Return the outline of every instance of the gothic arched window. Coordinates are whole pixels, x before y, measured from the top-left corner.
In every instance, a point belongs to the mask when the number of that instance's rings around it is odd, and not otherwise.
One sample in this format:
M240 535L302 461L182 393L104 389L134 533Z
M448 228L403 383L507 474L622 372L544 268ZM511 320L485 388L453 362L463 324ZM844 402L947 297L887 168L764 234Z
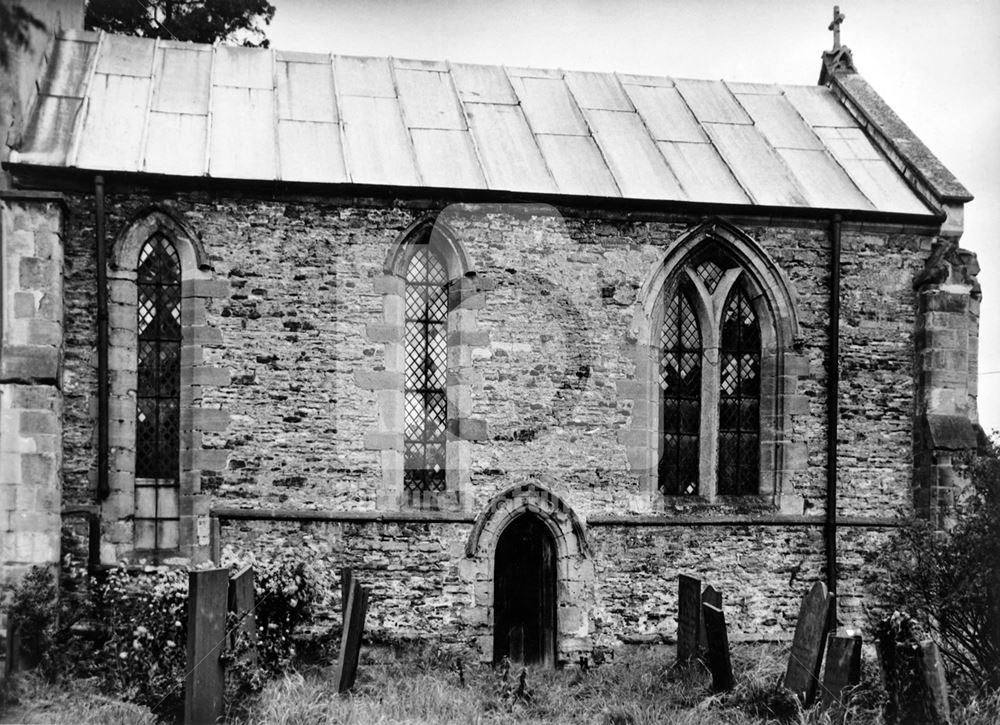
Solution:
M179 409L181 334L181 268L176 249L165 236L158 234L151 237L140 250L137 273L137 379L135 481L135 548L145 550L169 550L179 547L179 517L178 502L180 434Z
M748 292L743 268L714 243L701 250L665 289L660 344L660 450L658 470L659 489L666 495L738 495L758 493L760 476L761 334L757 311Z
M404 442L404 492L443 492L446 488L447 381L448 287L449 278L445 261L430 244L415 244L406 272L405 319Z

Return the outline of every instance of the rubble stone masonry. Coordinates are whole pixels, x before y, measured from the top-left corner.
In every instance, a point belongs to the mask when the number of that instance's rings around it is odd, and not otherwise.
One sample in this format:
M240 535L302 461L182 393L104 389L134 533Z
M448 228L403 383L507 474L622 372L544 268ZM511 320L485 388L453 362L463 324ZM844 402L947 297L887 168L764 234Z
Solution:
M639 374L628 336L641 289L674 241L704 219L682 214L506 205L473 205L441 211L467 255L469 286L476 291L475 322L462 350L461 398L450 401L477 430L464 440L465 491L447 516L425 511L408 522L386 488L383 466L392 447L384 389L399 341L387 333L385 263L402 232L444 204L386 199L289 198L285 201L194 191L173 195L167 205L199 238L205 256L204 277L225 286L205 298L192 325L216 332L188 353L213 376L189 398L197 403L198 487L215 508L311 513L316 520L222 521L223 547L263 552L295 548L334 569L346 564L374 586L371 620L389 636L431 634L474 645L488 659L489 594L466 549L476 521L494 497L515 486L532 486L557 496L582 524L572 535L586 563L560 585L560 658L615 642L670 638L675 628L677 573L694 573L723 591L736 636L783 636L790 631L798 599L822 575L830 245L827 220L727 219L759 245L784 273L798 322L785 374L794 376L787 412L784 488L800 508L792 512L753 500L676 500L653 515L640 506L642 473L632 469L622 431L629 428L636 402L619 391ZM883 523L913 515L916 281L937 239L932 230L843 225L839 516ZM64 499L71 503L93 503L96 336L92 197L70 196L74 224L66 239ZM841 531L841 619L860 625L864 567L891 529L858 525ZM112 240L156 199L143 188L110 188L107 232Z

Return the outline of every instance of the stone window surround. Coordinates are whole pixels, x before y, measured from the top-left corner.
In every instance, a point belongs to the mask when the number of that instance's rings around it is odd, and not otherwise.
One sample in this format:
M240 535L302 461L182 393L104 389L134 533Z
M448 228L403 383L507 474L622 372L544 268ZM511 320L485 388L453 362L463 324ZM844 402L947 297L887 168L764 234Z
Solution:
M198 563L209 559L209 496L201 492L201 471L225 469L229 455L226 451L202 448L203 432L225 430L229 419L227 411L201 407L202 387L228 385L230 372L204 363L204 348L222 346L221 332L208 323L206 307L210 298L228 298L228 283L214 279L208 257L197 235L166 205L153 205L142 210L124 227L111 245L108 275L109 299L109 495L100 508L104 528L100 561L104 563L155 557L164 563ZM156 552L134 550L133 525L134 508L137 362L137 269L139 252L147 240L158 232L170 240L176 250L181 264L181 350L179 504L180 526L179 549Z
M670 247L652 271L637 296L638 302L628 337L636 365L635 378L618 382L619 396L632 401L632 419L620 436L626 445L630 469L641 477L641 494L634 507L640 512L662 512L676 505L728 502L736 506L776 507L781 513L802 514L802 498L784 484L790 473L805 467L804 444L789 441L790 415L805 411L809 401L797 393L798 377L808 375L808 362L792 350L799 330L791 288L784 274L758 243L741 230L720 219L706 221L682 234ZM659 492L657 462L660 447L659 418L659 332L662 322L665 295L672 293L688 266L697 259L706 244L717 244L740 268L739 272L729 271L718 288L736 283L738 277L758 319L761 333L760 480L758 496L716 496L716 469L718 418L718 390L704 391L709 382L703 378L701 437L707 440L700 447L699 496L664 496ZM694 300L705 344L705 331L716 327L705 307ZM717 367L718 348L705 348L704 371Z
M479 377L473 366L472 349L489 345L488 333L479 329L478 312L485 304L484 290L454 229L432 214L415 221L394 242L384 262L381 276L374 280L375 291L382 294L382 322L365 326L367 340L384 344L384 369L355 372L356 385L375 392L378 429L365 436L364 447L379 452L382 475L382 483L377 503L380 510L424 509L454 511L469 511L473 501L470 490L471 443L487 438L486 421L469 417L472 406L472 390ZM427 242L446 263L449 280L448 303L448 363L447 378L448 424L446 434L446 490L442 492L425 492L417 499L403 491L404 455L405 279L414 244Z
M518 517L529 514L536 515L550 533L555 544L556 604L556 659L558 664L576 662L591 652L591 622L593 609L596 605L595 571L583 524L571 508L559 496L533 482L512 487L494 496L478 516L466 544L465 557L459 564L460 579L472 590L472 602L464 614L468 622L479 626L477 641L480 659L486 664L493 661L495 615L494 600L496 546L503 531Z

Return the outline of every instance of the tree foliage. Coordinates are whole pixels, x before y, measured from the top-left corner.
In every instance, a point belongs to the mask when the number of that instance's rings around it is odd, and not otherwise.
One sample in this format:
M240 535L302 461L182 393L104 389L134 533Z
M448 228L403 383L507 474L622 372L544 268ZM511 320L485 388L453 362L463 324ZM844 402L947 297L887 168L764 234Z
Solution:
M45 30L45 25L20 5L0 2L0 68L5 68L9 66L11 52L16 48L26 48L30 41L31 29Z
M937 641L942 653L950 662L952 670L977 685L1000 691L1000 445L992 440L967 462L973 490L962 506L962 515L955 529L946 534L922 523L901 531L895 543L882 554L880 568L887 573L879 588L886 603L898 610L911 614Z
M269 47L264 29L274 17L275 7L266 0L89 0L86 10L85 22L87 29L99 29L117 34L205 43L219 42L252 47Z

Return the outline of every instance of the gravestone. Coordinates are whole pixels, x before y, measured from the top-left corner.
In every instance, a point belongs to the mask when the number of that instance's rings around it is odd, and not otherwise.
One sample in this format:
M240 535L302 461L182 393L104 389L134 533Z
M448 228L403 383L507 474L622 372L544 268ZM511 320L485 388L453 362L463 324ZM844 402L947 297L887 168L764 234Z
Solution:
M950 709L946 676L943 664L937 644L930 640L920 642L921 657L923 669L924 684L926 688L926 703L931 716L930 722L945 724L950 722Z
M931 725L947 725L950 715L947 694L947 686L939 653L935 644L929 640L921 640L919 627L912 618L898 612L883 620L877 627L877 649L886 695L884 718L887 725L908 725L912 723Z
M238 623L230 634L230 644L234 648L241 634L245 634L245 639L250 646L246 658L254 668L257 664L257 631L255 615L255 602L254 575L252 567L247 568L230 578L228 594L228 611L234 613L238 619Z
M860 683L861 667L862 639L860 635L850 636L839 636L831 634L828 639L826 659L823 683L822 703L824 707L828 707L835 701L843 701L846 691Z
M701 581L683 574L679 576L678 601L677 663L687 663L697 658L699 645L699 633L703 627L701 611Z
M784 687L794 693L804 707L810 705L815 697L829 627L831 598L824 583L818 581L803 599L800 609L788 664L783 683Z
M348 601L353 581L353 573L350 567L345 567L341 569L341 583L342 605L342 618L346 617Z
M357 580L352 578L347 603L336 673L338 693L342 694L351 690L355 682L360 653L360 648L369 601L369 593Z
M710 604L715 607L721 610L723 609L723 598L722 593L714 588L713 586L709 585L703 591L701 595L701 602ZM703 617L699 624L699 642L702 649L708 648L706 630Z
M708 660L713 682L713 691L720 692L730 690L735 686L724 613L721 609L703 601L702 610L708 645Z
M189 572L187 660L187 673L185 679L185 707L184 722L189 725L217 722L224 715L224 670L220 657L224 644L229 580L229 569L222 568Z

